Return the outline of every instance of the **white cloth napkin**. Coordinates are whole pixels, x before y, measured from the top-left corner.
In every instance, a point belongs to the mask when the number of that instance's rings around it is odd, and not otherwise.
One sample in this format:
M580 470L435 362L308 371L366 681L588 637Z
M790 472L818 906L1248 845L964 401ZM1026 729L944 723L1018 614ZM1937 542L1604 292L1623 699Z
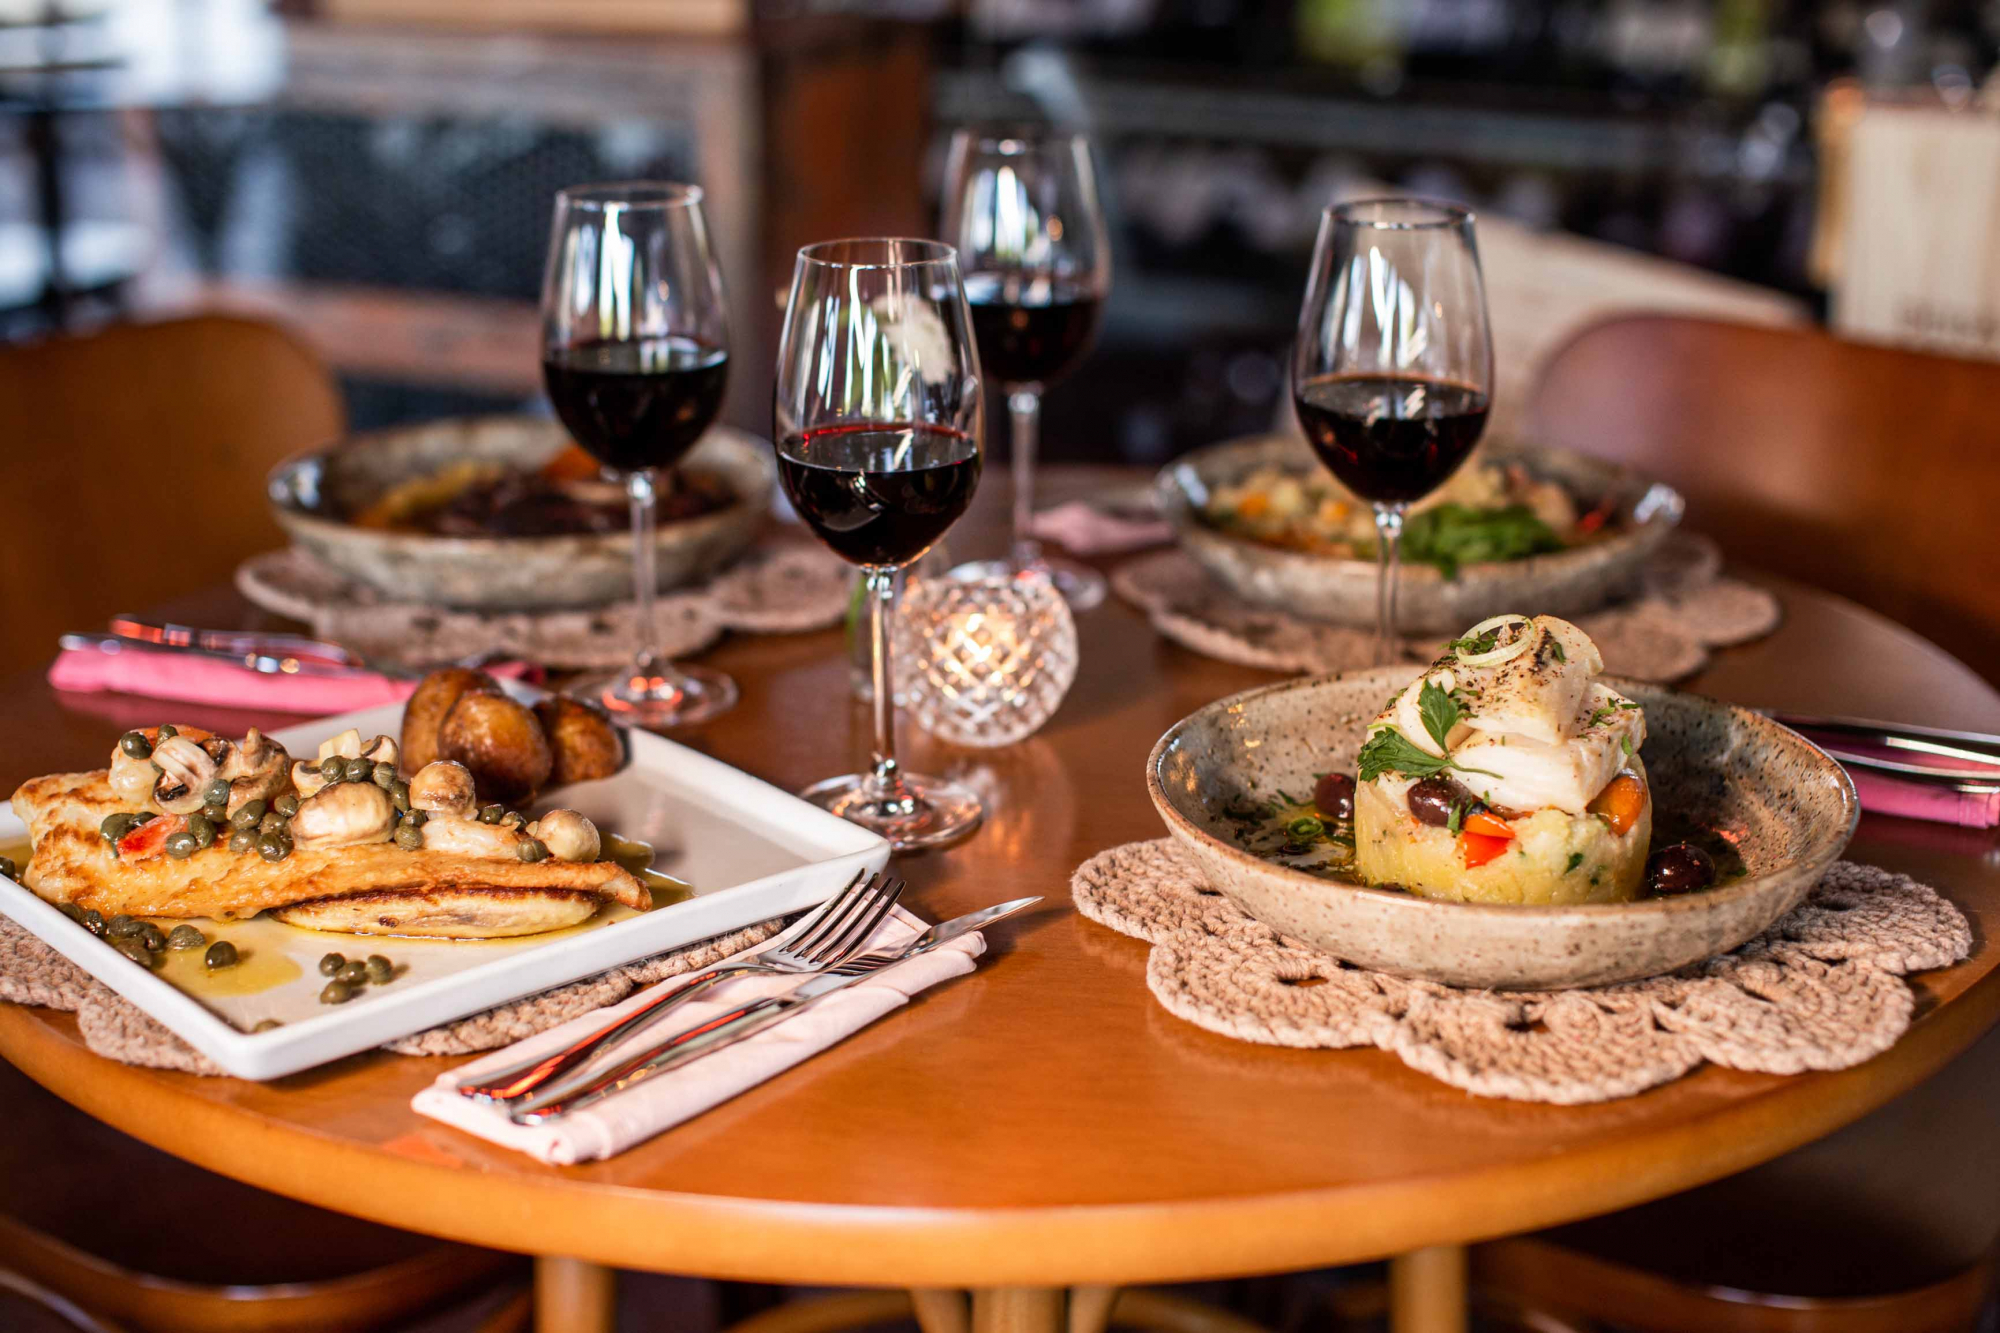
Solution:
M416 1112L558 1166L610 1157L727 1100L835 1044L901 1005L930 985L971 972L984 948L983 936L973 932L823 998L803 1014L583 1110L542 1125L517 1126L499 1109L456 1093L459 1084L528 1057L549 1052L639 1008L664 989L683 985L685 977L675 978L446 1073L412 1099ZM800 985L801 977L750 975L730 980L681 1005L593 1062L600 1068L757 997L782 993ZM920 919L898 908L876 931L870 951L905 942L928 927Z

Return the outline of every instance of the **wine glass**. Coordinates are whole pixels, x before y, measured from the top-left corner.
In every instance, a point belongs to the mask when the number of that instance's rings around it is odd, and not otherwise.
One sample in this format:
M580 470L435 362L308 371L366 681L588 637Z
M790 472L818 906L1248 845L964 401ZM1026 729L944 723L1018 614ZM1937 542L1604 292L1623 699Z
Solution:
M1012 569L1039 569L1053 578L1073 607L1087 610L1104 600L1105 579L1082 565L1045 559L1031 532L1041 396L1045 386L1070 372L1091 346L1110 287L1110 255L1088 141L1082 136L1035 129L992 131L961 129L953 136L944 195L943 238L958 248L985 378L1006 391L1012 429L1013 515Z
M719 272L710 247L699 186L641 181L573 187L557 195L541 306L545 384L555 410L575 441L625 481L631 504L637 645L630 668L573 686L571 692L598 700L615 715L645 727L686 726L712 718L735 704L738 690L730 677L707 668L677 667L654 653L656 499L661 470L671 468L697 443L720 409L727 378L728 332Z
M1396 629L1396 590L1405 508L1438 488L1468 456L1486 426L1492 383L1492 350L1472 213L1460 207L1409 198L1384 198L1338 205L1323 212L1292 362L1294 409L1307 438L1325 466L1354 494L1372 503L1378 536L1378 664L1394 663L1401 655Z
M825 545L866 572L873 653L874 756L870 772L826 780L802 792L804 798L886 837L898 851L940 845L969 835L983 817L978 795L957 783L902 772L895 757L888 632L897 571L918 560L962 514L972 498L981 469L980 368L955 251L950 246L928 240L862 239L825 242L799 250L781 335L774 400L775 437L781 483L794 508Z

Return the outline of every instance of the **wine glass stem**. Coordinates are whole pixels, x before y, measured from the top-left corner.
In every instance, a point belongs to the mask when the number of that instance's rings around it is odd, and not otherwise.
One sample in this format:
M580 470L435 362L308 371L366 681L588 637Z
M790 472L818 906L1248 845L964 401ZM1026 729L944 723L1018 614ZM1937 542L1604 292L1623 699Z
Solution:
M1034 476L1039 443L1040 387L1014 389L1008 395L1012 446L1013 514L1013 559L1017 567L1036 564L1041 549L1031 533L1034 510Z
M1400 503L1378 503L1373 508L1378 537L1378 632L1375 650L1376 665L1394 664L1401 659L1401 647L1397 632L1396 609L1397 586L1400 566L1400 542L1404 524L1405 506Z
M895 704L891 670L888 619L892 611L895 591L895 570L890 567L868 567L866 576L871 608L872 672L874 727L875 732L873 762L867 786L870 799L893 800L901 797L904 786L895 754L894 731Z
M651 689L654 682L677 690L686 679L658 657L654 608L656 597L656 475L653 469L640 469L627 474L633 542L635 645L632 672L639 689Z

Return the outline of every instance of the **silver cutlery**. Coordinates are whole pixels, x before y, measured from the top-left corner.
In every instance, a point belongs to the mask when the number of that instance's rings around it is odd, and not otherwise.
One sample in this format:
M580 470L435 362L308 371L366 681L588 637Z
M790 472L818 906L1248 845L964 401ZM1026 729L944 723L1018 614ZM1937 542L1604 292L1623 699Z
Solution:
M1853 718L1815 716L1769 711L1765 715L1807 736L1845 766L1974 795L2000 793L2000 736L1904 724L1893 724ZM1908 763L1850 748L1843 740L1885 750L1951 761L1950 765L1931 763Z
M509 1119L518 1124L540 1124L585 1108L797 1016L831 994L868 978L873 974L933 950L958 937L982 929L1042 901L1037 895L986 908L935 926L895 950L860 956L810 979L783 995L759 998L684 1031L602 1072L587 1071L508 1107Z
M274 633L198 630L176 625L153 625L124 616L112 620L115 633L66 633L58 639L62 649L156 656L190 656L221 661L262 674L338 679L367 674L398 680L419 680L426 672L419 668L373 664L330 642ZM479 667L506 656L500 650L488 650L457 658L441 666Z
M859 871L848 885L762 950L739 961L704 970L685 978L682 986L667 991L633 1013L603 1027L558 1050L510 1065L456 1089L460 1094L482 1101L503 1102L521 1099L558 1076L582 1064L603 1049L647 1027L696 994L732 977L752 973L801 974L822 972L857 955L892 908L906 885L898 878Z
M285 632L207 629L166 622L153 622L126 612L112 617L107 628L116 638L153 644L165 648L191 648L237 656L288 658L360 669L366 665L358 655L336 643Z

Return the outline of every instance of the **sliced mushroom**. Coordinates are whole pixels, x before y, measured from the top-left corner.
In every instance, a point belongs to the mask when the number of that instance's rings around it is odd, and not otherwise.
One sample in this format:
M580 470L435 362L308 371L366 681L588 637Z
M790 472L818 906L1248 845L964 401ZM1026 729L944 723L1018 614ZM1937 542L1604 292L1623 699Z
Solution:
M154 748L151 763L160 770L151 792L152 802L164 813L186 815L199 811L205 803L204 791L217 775L220 767L217 756L211 754L210 749L186 737L177 735L161 741ZM229 743L221 741L221 748L226 752Z
M253 728L230 751L219 766L218 776L230 783L228 810L232 815L252 800L270 800L284 791L287 784L289 756L284 747Z
M540 841L556 859L573 862L594 862L601 853L601 840L597 827L586 817L575 810L557 809L548 812L527 828L528 835Z
M396 810L386 791L370 783L348 782L333 785L302 802L291 822L291 833L297 850L325 849L352 845L389 842L394 834Z
M362 743L358 729L350 728L325 741L318 748L317 757L322 760L330 757L359 758L362 753Z
M452 761L436 761L425 766L409 782L409 797L412 807L431 815L471 819L477 806L474 777L465 766Z
M518 846L526 840L520 830L449 815L430 817L421 827L424 849L432 851L474 857L516 859Z
M396 741L387 735L378 735L362 749L360 756L372 763L386 762L392 765L397 764L399 752Z
M316 795L329 785L329 781L320 770L316 761L299 760L292 764L291 771L292 783L302 800Z

